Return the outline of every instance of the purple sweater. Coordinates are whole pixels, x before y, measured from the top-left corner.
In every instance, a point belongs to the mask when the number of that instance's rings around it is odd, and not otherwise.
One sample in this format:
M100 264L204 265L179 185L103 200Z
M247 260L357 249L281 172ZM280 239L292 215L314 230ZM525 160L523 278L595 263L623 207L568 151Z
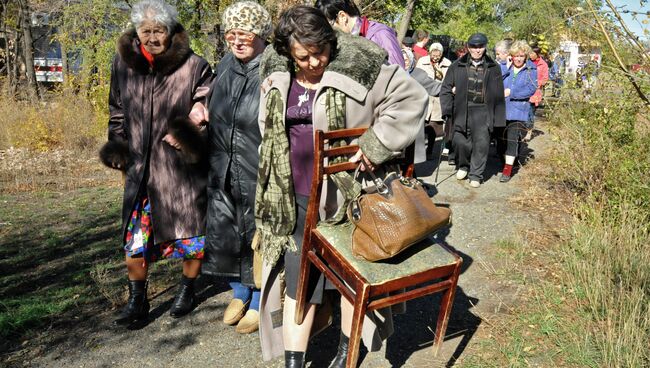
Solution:
M401 50L400 44L397 39L395 30L381 23L369 21L368 29L366 33L365 38L375 43L386 50L388 53L388 60L389 64L397 64L403 69L405 69L405 65ZM361 17L357 17L357 25L359 26L362 21Z

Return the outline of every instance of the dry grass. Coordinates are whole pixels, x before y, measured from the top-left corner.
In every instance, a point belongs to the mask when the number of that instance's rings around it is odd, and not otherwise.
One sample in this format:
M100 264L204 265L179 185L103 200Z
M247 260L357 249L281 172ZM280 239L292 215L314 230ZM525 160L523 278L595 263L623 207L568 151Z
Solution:
M40 152L22 148L10 148L6 150L0 150L0 193L11 193L37 191L44 189L58 191L101 185L121 185L121 177L119 173L104 167L97 158L96 152L92 150L78 151L59 149L46 152Z
M58 190L65 190L102 184L117 184L120 180L119 175L103 168L97 159L97 150L101 142L105 140L107 116L99 107L95 108L92 102L82 96L68 90L50 93L47 102L34 105L24 101L0 95L0 115L2 119L0 126L0 193L27 192L41 189Z
M94 148L100 140L105 137L107 117L106 112L95 108L92 102L82 96L68 90L51 94L46 102L34 105L26 101L17 100L0 95L0 114L3 120L0 130L0 149L17 148L25 148L36 151L43 152L55 149L63 149L81 151Z

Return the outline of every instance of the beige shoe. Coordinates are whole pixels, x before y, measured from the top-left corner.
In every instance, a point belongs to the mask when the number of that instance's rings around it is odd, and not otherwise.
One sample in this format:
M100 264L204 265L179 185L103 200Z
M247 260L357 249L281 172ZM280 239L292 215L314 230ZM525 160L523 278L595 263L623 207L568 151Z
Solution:
M259 313L255 310L249 309L246 313L244 317L240 320L236 327L236 332L243 334L248 334L257 331L259 327Z
M462 180L466 178L468 174L468 172L467 171L463 169L459 169L456 174L456 178L459 180Z
M232 299L230 303L226 309L223 318L223 322L228 325L233 325L237 323L241 320L245 313L248 305L250 301L245 303L239 299Z
M470 186L473 188L479 188L481 184L480 183L479 181L475 180L471 180L470 182Z

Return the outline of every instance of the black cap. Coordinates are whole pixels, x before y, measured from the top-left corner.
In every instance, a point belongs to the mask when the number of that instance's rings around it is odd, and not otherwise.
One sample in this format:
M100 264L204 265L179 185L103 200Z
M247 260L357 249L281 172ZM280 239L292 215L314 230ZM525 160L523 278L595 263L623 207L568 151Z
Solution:
M483 46L487 45L488 41L487 36L484 34L480 33L476 33L471 35L468 39L467 44L471 46Z
M407 36L402 39L402 44L408 47L412 47L415 43L415 40L411 37L410 37Z

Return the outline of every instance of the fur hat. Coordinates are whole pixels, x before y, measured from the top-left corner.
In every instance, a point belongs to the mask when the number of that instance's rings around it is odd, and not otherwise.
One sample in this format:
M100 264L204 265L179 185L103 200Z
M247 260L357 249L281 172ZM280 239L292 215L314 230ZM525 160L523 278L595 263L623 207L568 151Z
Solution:
M233 4L226 8L222 17L223 32L227 32L233 29L238 29L254 33L262 39L267 40L271 34L272 28L271 18L267 10L258 3L251 1L242 1Z

